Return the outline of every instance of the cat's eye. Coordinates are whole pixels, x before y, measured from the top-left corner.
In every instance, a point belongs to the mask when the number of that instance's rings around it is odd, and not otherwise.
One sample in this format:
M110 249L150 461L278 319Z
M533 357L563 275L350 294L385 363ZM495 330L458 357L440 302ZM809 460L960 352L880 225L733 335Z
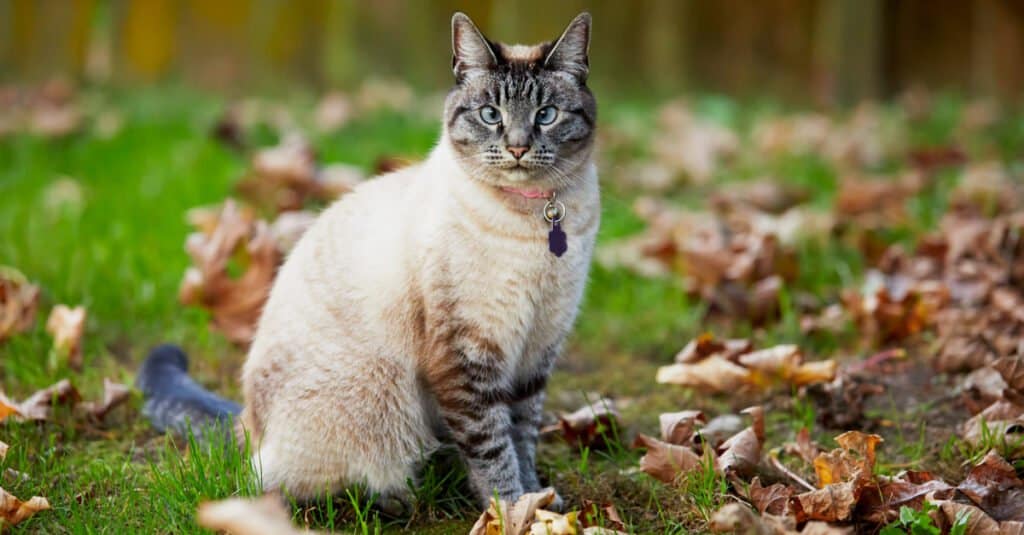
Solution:
M495 107L487 105L480 108L480 116L483 121L488 124L499 124L502 120L501 113Z
M558 114L558 110L553 106L547 106L537 111L535 119L537 124L542 125L548 125L554 122Z

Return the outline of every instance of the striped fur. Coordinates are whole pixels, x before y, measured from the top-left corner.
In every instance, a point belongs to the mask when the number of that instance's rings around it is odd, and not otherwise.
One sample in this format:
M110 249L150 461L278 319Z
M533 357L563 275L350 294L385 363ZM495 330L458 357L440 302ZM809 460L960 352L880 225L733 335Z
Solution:
M558 163L537 163L526 172L476 165L460 153L451 129L459 127L466 92L479 91L477 76L466 72L449 96L443 137L426 161L365 183L325 211L297 245L278 274L242 374L245 407L240 420L257 444L254 461L268 490L283 487L300 499L360 482L384 496L402 497L422 461L447 439L459 447L482 505L496 492L507 499L539 487L534 456L545 382L577 315L601 213L596 170L591 160L593 103L582 79L573 78L571 93L588 102L579 113L565 113L547 132L577 132L575 141L542 136ZM548 225L541 216L544 199L528 199L500 187L519 183L556 190L567 211L562 227L568 236L569 252L558 258L547 251ZM456 69L478 69L488 58L455 59ZM520 103L526 94L516 97L505 87L506 102ZM464 17L455 15L456 36Z

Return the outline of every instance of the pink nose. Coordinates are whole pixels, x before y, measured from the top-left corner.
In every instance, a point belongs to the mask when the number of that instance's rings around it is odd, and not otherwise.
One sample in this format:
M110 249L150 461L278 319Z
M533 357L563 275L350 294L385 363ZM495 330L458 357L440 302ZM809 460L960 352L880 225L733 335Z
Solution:
M510 146L506 148L517 160L521 158L531 147L525 146Z

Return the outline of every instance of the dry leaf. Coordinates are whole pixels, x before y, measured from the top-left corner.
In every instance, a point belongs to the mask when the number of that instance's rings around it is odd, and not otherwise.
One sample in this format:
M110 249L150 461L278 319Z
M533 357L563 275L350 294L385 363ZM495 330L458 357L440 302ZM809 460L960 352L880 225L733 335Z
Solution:
M730 438L720 446L716 467L722 474L736 473L742 476L749 475L760 462L761 451L765 436L763 407L756 406L743 410L742 414L749 414L752 419L752 425Z
M14 334L26 331L34 326L39 296L39 287L29 283L26 277L14 268L6 266L0 266L0 343Z
M7 452L10 446L2 441L0 441L0 460L1 460L5 459ZM1 418L0 418L1 421L3 419Z
M789 508L789 503L794 493L794 488L780 483L776 483L768 487L762 486L759 478L755 477L752 481L748 489L749 499L751 503L762 515L767 514L781 516L787 515Z
M642 447L647 449L646 453L640 460L640 470L665 483L674 483L681 477L701 468L707 462L689 448L663 442L643 434L638 434L633 444L634 448Z
M0 392L0 421L12 415L20 420L48 420L51 415L53 406L58 405L75 406L81 399L79 394L69 381L65 379L35 393L21 403L14 403Z
M50 509L50 504L46 498L35 496L25 502L23 502L11 494L0 488L0 528L6 525L16 525L39 512Z
M54 349L61 360L66 359L72 369L80 370L82 365L82 355L81 340L84 333L86 318L86 309L82 306L71 308L62 304L58 304L52 310L46 325L46 329L54 339Z
M609 535L613 535L619 530L626 530L627 527L617 510L614 504L610 503L597 504L584 499L582 511L579 517L581 524L588 529L592 528L605 529ZM593 532L585 530L584 533L591 533Z
M980 463L973 467L968 477L956 488L994 519L1000 521L1009 520L1024 521L1024 482L1017 475L1014 467L1007 462L995 451L990 451Z
M538 509L535 514L535 521L531 526L529 531L530 535L577 535L578 531L577 512L571 512L564 514Z
M489 506L480 517L470 531L470 535L523 535L528 533L535 520L537 511L553 502L556 495L551 488L544 491L522 494L513 505L505 500L496 501L492 497Z
M758 516L748 507L739 503L731 503L726 505L714 514L708 526L711 532L718 533L730 533L746 535L785 535L796 534L796 522L790 517L778 517L770 515Z
M1007 452L1008 455L1015 455L1024 451L1024 421L1024 406L1006 400L1002 400L994 403L981 412L975 415L962 425L961 432L964 440L973 445L977 446L994 437L1001 443L1014 447L1013 451Z
M104 378L104 392L102 402L84 402L79 407L86 415L96 420L102 421L111 410L125 401L130 397L131 390L128 386L112 381L108 378Z
M687 410L673 413L663 413L659 416L662 440L671 444L682 445L690 444L694 434L695 429L697 425L707 423L704 415L701 411Z
M656 379L658 383L668 383L720 392L727 391L733 391L753 383L753 376L749 370L726 359L717 355L713 355L694 364L676 364L660 367L657 372Z
M281 255L266 224L262 221L250 222L232 201L228 200L224 203L215 228L210 234L198 233L191 234L186 243L186 248L195 265L187 270L179 291L179 299L183 304L201 306L211 311L214 327L238 344L248 344L252 339L257 321L269 292ZM245 271L237 278L233 278L229 272L229 263L236 259Z
M581 408L572 413L564 413L559 416L559 423L541 429L542 435L560 431L562 438L571 444L596 448L602 448L615 438L616 433L615 429L619 417L614 401L608 398L602 398L597 401Z
M345 125L351 117L353 112L353 107L351 102L345 94L336 91L325 94L319 102L314 113L314 117L317 128L322 132L330 133L339 129Z
M784 445L785 452L791 454L795 454L808 464L813 464L816 457L821 453L820 448L816 443L812 441L808 428L802 428L797 434L795 442L789 442Z
M276 535L303 534L310 535L314 533L308 530L300 530L292 524L290 514L279 496L270 494L257 498L234 498L213 502L205 502L199 505L197 521L200 526L210 529L225 532L231 535Z

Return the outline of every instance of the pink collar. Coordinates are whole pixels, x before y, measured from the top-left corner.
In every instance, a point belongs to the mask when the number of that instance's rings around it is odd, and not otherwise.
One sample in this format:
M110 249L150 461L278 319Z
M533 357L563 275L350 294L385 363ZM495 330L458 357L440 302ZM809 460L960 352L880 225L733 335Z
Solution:
M542 198L546 199L551 197L551 192L533 188L525 189L521 189L509 187L502 187L501 189L506 192L517 194L528 199L537 199Z

